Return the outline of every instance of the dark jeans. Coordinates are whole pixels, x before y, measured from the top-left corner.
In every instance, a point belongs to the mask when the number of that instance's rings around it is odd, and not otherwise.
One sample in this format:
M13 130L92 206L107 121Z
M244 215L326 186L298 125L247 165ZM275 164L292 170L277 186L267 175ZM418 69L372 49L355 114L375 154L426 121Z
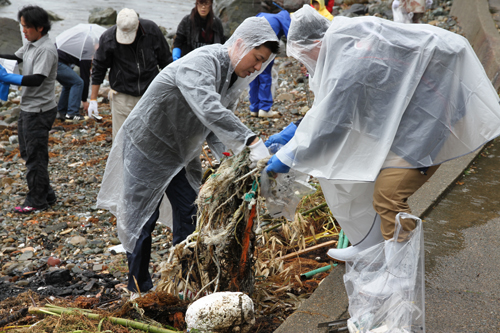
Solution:
M189 183L186 177L186 172L183 168L172 180L166 190L166 194L171 204L173 212L173 244L175 245L181 242L196 229L196 218L197 208L194 203L196 199L197 195ZM149 266L151 254L152 237L151 235L155 228L156 222L159 217L159 209L160 203L158 207L146 223L143 228L132 253L127 252L127 257L129 269L127 289L130 291L137 292L134 276L141 292L145 292L151 289L153 285L149 270Z
M62 85L62 89L58 105L58 112L62 115L68 114L74 116L79 114L79 110L82 98L82 94L84 87L84 82L82 78L69 66L63 63L59 62L58 67L56 80Z
M45 112L27 112L21 111L18 121L18 128L19 148L21 156L26 162L27 172L26 178L29 190L23 205L38 208L46 208L49 202L55 201L56 196L50 184L49 175L47 168L49 159L48 150L48 144L49 134L57 114L57 107Z

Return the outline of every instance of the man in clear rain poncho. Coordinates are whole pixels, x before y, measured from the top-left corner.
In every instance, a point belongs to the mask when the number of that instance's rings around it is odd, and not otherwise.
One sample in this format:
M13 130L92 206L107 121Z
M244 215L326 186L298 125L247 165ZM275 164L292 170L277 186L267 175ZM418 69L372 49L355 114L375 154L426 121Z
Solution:
M402 229L397 242L391 241L395 230L395 216L400 212L410 213L407 198L424 184L442 163L474 151L500 134L500 108L497 95L474 52L465 38L442 29L427 25L405 25L374 17L345 18L336 16L331 23L307 6L293 14L288 37L287 53L305 64L311 76L310 85L315 95L314 104L298 126L292 124L266 142L267 146L275 142L287 144L272 157L266 170L283 173L291 169L312 175L318 179L332 213L354 246L343 250L329 249L328 256L343 260L354 260L363 250L384 242L386 261L405 244L405 237L417 226L414 218L401 219ZM373 295L390 295L397 284L389 272L375 281L367 281L360 291Z
M118 236L127 252L129 271L128 290L136 292L135 278L141 293L150 290L153 286L148 269L151 249L151 235L159 214L159 205L165 192L173 211L173 244L179 243L196 229L196 208L194 204L201 181L202 172L199 158L202 144L207 141L216 157L221 158L221 153L228 148L238 155L247 145L250 149L250 159L254 162L270 155L262 141L237 118L231 110L246 87L274 59L279 47L276 35L265 18L249 18L244 21L224 45L216 44L200 48L166 67L154 80L118 133L110 153L97 202L98 207L107 209L116 216Z

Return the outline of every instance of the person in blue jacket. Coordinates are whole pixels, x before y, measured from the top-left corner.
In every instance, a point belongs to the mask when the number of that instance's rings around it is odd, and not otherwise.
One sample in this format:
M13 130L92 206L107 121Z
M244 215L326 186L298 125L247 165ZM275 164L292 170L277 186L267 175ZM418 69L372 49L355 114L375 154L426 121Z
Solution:
M251 115L257 117L269 117L273 118L280 117L280 113L270 110L273 104L272 89L272 68L274 63L274 59L259 76L255 80L250 83L250 91L249 95ZM270 24L279 39L284 36L287 36L291 20L289 12L285 10L283 10L276 14L264 13L260 13L255 16L260 17L264 17Z

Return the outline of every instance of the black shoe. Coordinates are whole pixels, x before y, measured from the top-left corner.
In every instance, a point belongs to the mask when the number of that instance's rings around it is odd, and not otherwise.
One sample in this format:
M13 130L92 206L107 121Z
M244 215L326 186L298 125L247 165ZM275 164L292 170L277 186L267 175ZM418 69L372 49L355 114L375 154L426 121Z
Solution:
M50 206L54 205L57 201L57 197L52 198L54 199L47 200L49 206Z
M65 121L66 117L66 114L63 114L58 111L56 117L56 119L58 119L62 121Z

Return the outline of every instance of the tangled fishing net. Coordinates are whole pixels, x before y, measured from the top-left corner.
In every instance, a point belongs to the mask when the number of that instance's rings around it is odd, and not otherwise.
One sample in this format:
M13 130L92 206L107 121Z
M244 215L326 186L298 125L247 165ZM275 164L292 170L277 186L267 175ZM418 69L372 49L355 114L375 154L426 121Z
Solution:
M255 232L259 225L259 212L261 203L259 199L259 171L263 169L268 160L260 161L258 167L252 170L249 166L248 151L223 160L217 171L210 175L200 190L196 203L198 207L196 231L179 244L171 251L167 261L160 265L161 278L158 284L158 289L167 291L175 295L185 295L191 299L196 299L203 295L220 291L241 291L251 295L253 291L255 280L254 266Z

